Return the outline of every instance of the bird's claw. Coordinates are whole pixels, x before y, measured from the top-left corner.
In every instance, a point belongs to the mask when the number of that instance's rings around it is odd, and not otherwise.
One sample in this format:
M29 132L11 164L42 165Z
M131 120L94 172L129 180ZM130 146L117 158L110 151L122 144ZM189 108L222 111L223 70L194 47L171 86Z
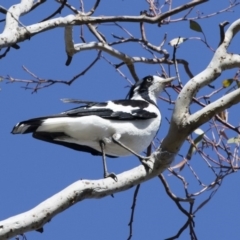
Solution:
M145 167L148 169L152 169L151 170L153 169L152 162L150 159L152 158L149 157L141 157L140 160L141 162L144 166Z
M149 157L145 157L141 156L140 161L148 161L152 158Z
M106 173L104 177L105 178L111 177L116 183L118 181L118 179L115 173Z

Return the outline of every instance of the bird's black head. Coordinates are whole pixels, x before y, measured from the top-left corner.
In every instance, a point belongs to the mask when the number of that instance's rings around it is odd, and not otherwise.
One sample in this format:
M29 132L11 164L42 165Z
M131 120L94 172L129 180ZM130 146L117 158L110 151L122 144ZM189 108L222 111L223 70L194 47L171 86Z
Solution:
M166 84L172 81L176 77L172 78L163 78L156 76L152 76L150 75L145 77L134 85L131 88L128 94L128 98L131 99L141 99L147 101L151 103L156 104L159 93L165 88Z
M153 76L150 75L145 77L144 78L133 85L130 90L128 94L128 98L131 99L136 91L139 93L148 92L148 89L151 85L153 80Z

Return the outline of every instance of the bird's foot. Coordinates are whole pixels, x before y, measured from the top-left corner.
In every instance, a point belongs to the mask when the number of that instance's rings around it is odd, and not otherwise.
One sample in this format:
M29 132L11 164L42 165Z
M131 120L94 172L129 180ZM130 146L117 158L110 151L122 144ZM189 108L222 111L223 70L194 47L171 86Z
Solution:
M148 161L152 158L151 157L139 156L139 158L141 162L144 161Z
M140 157L139 159L144 166L147 170L150 169L152 170L153 168L153 162L151 161L151 157Z
M108 172L104 174L104 178L106 178L110 177L117 182L118 180L118 179L115 173L108 173Z

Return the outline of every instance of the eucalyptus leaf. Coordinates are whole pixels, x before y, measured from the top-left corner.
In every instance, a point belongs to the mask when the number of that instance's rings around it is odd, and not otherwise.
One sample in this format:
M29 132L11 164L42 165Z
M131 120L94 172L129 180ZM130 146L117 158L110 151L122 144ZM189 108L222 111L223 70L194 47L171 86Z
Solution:
M222 83L224 88L226 88L230 86L234 80L235 79L225 79L225 81L224 79Z
M190 20L190 29L191 29L198 32L203 32L201 27L196 21Z
M233 143L240 143L240 136L232 138L231 138L226 142L230 144Z

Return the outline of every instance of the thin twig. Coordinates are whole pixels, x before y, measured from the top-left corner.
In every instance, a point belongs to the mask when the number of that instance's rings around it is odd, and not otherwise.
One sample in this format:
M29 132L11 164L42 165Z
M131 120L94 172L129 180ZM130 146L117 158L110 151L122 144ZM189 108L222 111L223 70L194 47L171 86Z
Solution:
M61 14L61 12L65 5L67 1L68 0L62 0L61 6L53 13L49 16L40 21L41 22L47 21L48 20L55 16L55 15L60 14Z
M139 183L136 187L135 192L134 190L133 202L131 208L131 215L130 220L128 224L129 228L129 235L127 239L130 240L132 238L133 228L133 222L135 209L136 205L137 197L140 187L140 185Z

